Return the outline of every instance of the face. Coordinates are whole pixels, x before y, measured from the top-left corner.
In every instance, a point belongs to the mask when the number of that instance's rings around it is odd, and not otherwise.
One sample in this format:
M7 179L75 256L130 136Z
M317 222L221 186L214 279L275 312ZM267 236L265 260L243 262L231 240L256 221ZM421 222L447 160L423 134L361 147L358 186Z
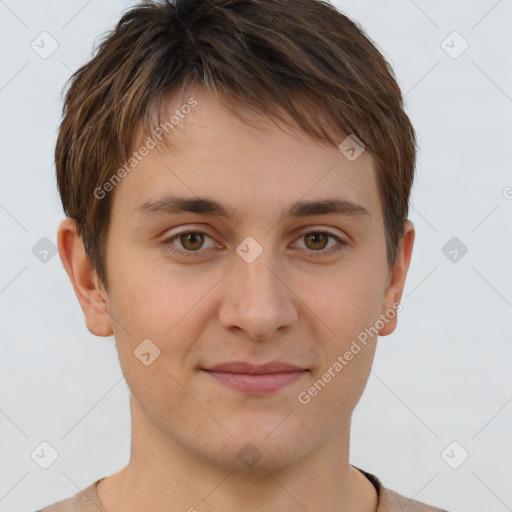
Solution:
M120 361L135 403L149 424L170 444L231 469L249 466L260 457L256 467L262 470L279 470L323 449L331 441L348 435L350 416L365 387L375 352L376 322L382 335L393 331L396 312L392 305L400 300L403 282L394 280L386 259L384 225L371 154L365 152L352 161L335 148L319 145L298 132L280 129L267 118L250 114L258 125L250 126L222 108L212 95L199 89L190 89L188 96L171 98L166 105L171 113L193 96L198 102L172 131L173 151L152 149L114 189L105 260L109 287L106 299ZM385 323L382 316L395 312ZM136 148L145 144L140 135Z

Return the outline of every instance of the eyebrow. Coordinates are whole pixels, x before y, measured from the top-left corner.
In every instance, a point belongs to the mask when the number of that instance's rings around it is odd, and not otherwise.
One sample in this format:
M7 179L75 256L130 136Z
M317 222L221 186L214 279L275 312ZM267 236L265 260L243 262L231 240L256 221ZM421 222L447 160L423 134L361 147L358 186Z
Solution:
M151 216L154 214L171 214L188 212L193 213L208 214L223 217L231 220L235 218L235 212L226 206L212 199L197 197L184 197L168 195L161 198L147 201L136 210L142 217ZM334 198L336 199L312 200L308 201L300 200L292 204L288 210L282 212L282 217L286 218L295 217L303 217L330 214L337 214L352 217L371 218L370 212L362 206L349 200Z

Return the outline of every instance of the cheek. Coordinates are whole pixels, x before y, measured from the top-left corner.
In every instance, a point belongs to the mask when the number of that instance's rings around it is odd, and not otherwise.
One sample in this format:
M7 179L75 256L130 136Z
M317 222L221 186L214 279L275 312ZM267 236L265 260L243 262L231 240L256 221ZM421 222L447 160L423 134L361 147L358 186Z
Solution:
M123 319L130 326L129 330L145 336L151 333L161 335L172 327L175 318L185 315L189 298L193 300L194 292L193 283L188 282L186 277L176 272L171 274L168 264L163 264L162 260L152 262L143 256L132 255L124 258L120 255L111 273L112 291L111 312Z
M336 429L343 424L343 420L348 420L361 397L367 384L375 352L375 340L363 344L359 342L357 347L349 343L339 350L334 350L329 358L329 362L311 375L311 379L302 388L296 397L299 409L304 414L312 418L321 418L325 427Z
M358 264L349 264L328 270L330 275L311 279L305 279L296 285L302 290L301 299L325 324L330 332L340 339L346 339L351 336L355 336L366 327L373 325L379 316L383 297L383 278L382 271L374 264L368 264L361 260Z
M134 357L134 352L145 339L150 339L161 353L155 361L156 366L165 361L168 369L174 373L178 372L181 378L187 378L184 362L190 357L190 353L194 348L194 340L198 339L214 312L208 291L213 288L220 278L215 275L193 275L190 270L172 268L168 263L144 264L133 259L129 261L118 260L118 266L112 273L112 289L109 295L109 307L113 322L120 360L124 369L134 368L139 369L139 362ZM130 269L130 273L123 271L123 268Z
M331 416L334 422L339 416L352 411L359 400L367 383L375 353L377 337L372 329L380 314L379 286L377 281L361 271L358 273L352 272L331 281L331 291L327 294L317 293L315 300L321 306L319 315L332 332L318 338L318 344L322 353L321 363L313 370L308 387L302 390L306 393L305 400L310 400L312 414Z

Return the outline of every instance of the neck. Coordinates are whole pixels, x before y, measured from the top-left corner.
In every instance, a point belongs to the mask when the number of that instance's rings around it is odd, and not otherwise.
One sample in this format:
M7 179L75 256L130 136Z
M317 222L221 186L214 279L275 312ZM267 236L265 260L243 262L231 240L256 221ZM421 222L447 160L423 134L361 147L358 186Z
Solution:
M147 418L136 401L131 399L132 433L131 454L129 464L117 473L102 480L97 488L99 500L107 512L134 512L140 510L151 510L155 512L187 511L192 512L234 511L255 512L270 510L278 512L318 512L328 510L338 512L375 512L377 508L377 493L371 482L358 470L350 466L348 461L350 425L308 457L291 466L273 471L263 467L256 472L257 465L253 468L242 471L220 466L216 461L193 453L174 439L170 438Z

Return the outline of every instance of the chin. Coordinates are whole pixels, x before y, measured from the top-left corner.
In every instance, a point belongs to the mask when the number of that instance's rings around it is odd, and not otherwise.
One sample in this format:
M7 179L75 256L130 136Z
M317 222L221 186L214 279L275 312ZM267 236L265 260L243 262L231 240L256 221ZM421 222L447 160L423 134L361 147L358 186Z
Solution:
M271 428L264 422L265 428L258 428L258 424L253 424L251 428L234 430L232 423L227 430L234 436L230 438L224 434L221 439L217 436L206 436L210 440L207 447L208 457L212 463L219 465L232 472L244 472L256 474L278 473L287 469L298 463L300 459L307 456L307 447L302 439L291 432L289 428L278 432L279 428L275 429L282 417L276 422L275 417Z
M229 443L229 447L225 446L218 453L210 453L209 457L214 464L221 466L230 472L267 475L269 473L279 473L292 467L298 463L301 458L296 446L283 447L271 442L262 440L243 440L236 438Z

